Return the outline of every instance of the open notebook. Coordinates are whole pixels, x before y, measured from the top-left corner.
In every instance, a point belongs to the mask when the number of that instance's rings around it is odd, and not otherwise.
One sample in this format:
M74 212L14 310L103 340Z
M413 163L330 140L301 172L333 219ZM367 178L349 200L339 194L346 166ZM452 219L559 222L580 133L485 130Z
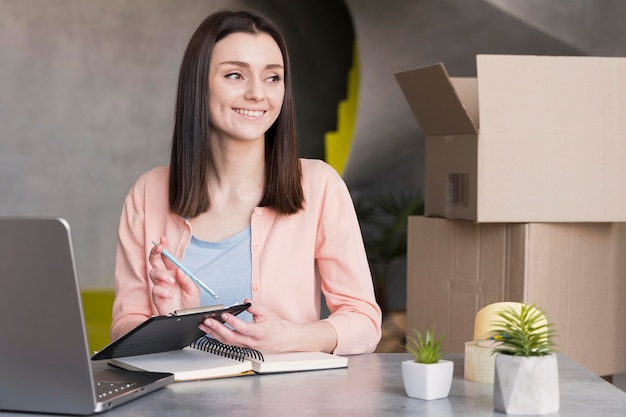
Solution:
M0 410L31 412L86 415L107 410L161 388L174 381L173 374L167 373L131 372L111 367L104 363L90 361L81 301L69 226L65 220L58 218L6 218L0 218L0 281L2 285L0 292Z
M174 373L175 381L184 381L258 374L306 371L339 368L344 368L348 366L348 358L322 352L293 352L287 353L265 354L253 349L241 348L223 344L216 340L208 337L202 337L183 349L137 356L116 358L109 360L110 364L124 369Z

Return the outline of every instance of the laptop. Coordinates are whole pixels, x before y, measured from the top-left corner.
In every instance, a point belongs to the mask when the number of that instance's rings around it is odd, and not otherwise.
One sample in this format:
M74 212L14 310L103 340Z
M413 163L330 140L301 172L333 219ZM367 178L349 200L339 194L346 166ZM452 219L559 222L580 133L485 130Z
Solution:
M91 360L89 352L69 225L63 218L0 218L0 410L46 413L86 415L102 412L166 386L174 381L174 374L126 371Z

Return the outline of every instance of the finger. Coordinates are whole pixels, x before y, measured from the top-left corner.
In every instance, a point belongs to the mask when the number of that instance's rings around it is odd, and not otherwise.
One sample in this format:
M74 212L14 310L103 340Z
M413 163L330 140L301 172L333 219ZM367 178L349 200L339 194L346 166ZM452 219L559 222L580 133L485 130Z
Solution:
M162 258L161 253L161 251L158 246L156 246L151 249L148 259L150 265L154 268L158 268L165 269L165 265Z
M182 291L188 294L193 295L199 295L200 290L198 286L180 269L176 269L173 275L176 281L179 285Z
M201 322L200 322L198 326L200 330L212 337L217 337L217 335L214 330L216 320L208 318Z
M150 252L149 261L152 266L156 268L162 268L172 270L176 269L178 267L167 257L163 255L163 251L166 250L169 245L167 238L164 236L162 236L158 244L153 247Z
M229 313L224 313L221 317L225 324L227 329L232 329L236 334L246 338L246 343L250 343L250 339L257 339L261 338L264 333L261 327L252 323L242 320L234 315Z
M160 285L173 285L176 281L174 274L170 271L166 269L154 268L149 271L149 276L151 280L155 286Z
M244 346L245 344L244 338L240 336L237 332L229 328L219 321L214 319L207 318L199 324L200 331L201 330L210 336L224 343L231 345L240 346Z
M268 315L268 311L269 311L263 304L256 302L256 303L249 299L245 299L243 303L251 303L251 305L247 310L252 316L258 320L259 319Z
M170 300L173 299L173 292L168 289L162 286L153 286L152 291L153 299L161 298Z

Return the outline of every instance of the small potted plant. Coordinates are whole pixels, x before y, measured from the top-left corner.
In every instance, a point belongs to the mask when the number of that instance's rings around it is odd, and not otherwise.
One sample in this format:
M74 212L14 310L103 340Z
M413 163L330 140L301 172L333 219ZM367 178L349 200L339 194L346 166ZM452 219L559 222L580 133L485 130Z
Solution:
M452 361L442 359L445 353L440 346L446 336L435 337L434 324L432 330L427 329L423 336L418 330L413 329L415 337L407 336L406 350L413 355L413 359L403 361L401 366L403 381L406 393L409 397L427 400L432 400L447 397L450 391L452 381L454 366Z
M495 355L494 388L493 400L495 410L509 414L537 415L558 412L560 405L560 398L557 361L554 338L556 334L552 323L548 322L543 311L533 305L521 303L517 308L510 307L497 313L498 318L494 322L492 337L499 342L493 350Z

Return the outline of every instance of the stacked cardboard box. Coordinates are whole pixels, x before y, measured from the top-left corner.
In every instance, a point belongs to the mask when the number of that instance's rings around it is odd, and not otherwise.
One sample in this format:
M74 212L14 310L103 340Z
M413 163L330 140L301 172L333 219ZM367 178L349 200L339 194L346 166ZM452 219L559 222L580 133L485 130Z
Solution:
M441 63L395 75L426 137L425 215L409 219L407 287L407 328L422 328L436 321L438 329L448 333L448 351L463 352L463 343L472 339L475 312L496 301L521 301L538 304L555 324L560 336L558 342L562 352L602 376L626 371L626 213L626 58L512 56L478 55L476 79L451 79Z

